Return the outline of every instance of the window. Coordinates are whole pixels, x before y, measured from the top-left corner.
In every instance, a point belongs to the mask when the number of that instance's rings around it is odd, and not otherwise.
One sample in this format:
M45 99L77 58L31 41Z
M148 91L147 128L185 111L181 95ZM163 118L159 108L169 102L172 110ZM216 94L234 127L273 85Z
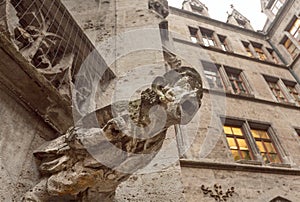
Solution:
M219 74L219 72L218 70L220 66L215 64L203 61L202 60L202 64L204 69L204 73L207 80L210 88L221 89L223 89L223 85L222 80Z
M261 47L254 47L255 50L259 57L259 59L265 61L266 60L266 56Z
M208 61L201 61L203 67L203 71L207 81L210 89L221 89L236 94L250 94L250 87L242 71L243 70L241 70L226 66L212 63Z
M265 124L244 120L245 121L234 119L225 119L225 123L223 127L223 131L225 135L227 143L229 147L231 153L235 161L244 160L253 160L263 162L266 164L271 163L277 164L282 163L281 156L278 152L277 148L281 147L278 140L276 145L273 140L277 138L269 124Z
M281 88L280 88L278 83L279 79L271 77L265 77L266 80L269 86L269 87L273 94L276 98L278 102L286 102L288 101Z
M270 138L268 133L266 130L258 129L251 129L251 133L255 140L256 144L265 163L280 163L281 161L273 144L271 139Z
M224 127L224 132L226 136L227 142L229 146L231 152L235 161L242 159L247 160L251 160L253 159L252 154L251 154L245 137L243 131L241 127L237 127L226 125Z
M263 47L262 44L257 43L253 42L251 42L251 46L252 45L260 60L261 60L265 61L267 58L262 48Z
M198 36L197 31L199 31L195 28L189 27L190 34L190 38L193 43L198 43Z
M289 81L283 81L283 82L285 85L289 93L294 100L294 101L300 105L300 96L298 90L296 88L296 83Z
M228 77L233 90L235 94L246 93L248 93L246 89L245 85L241 77L241 71L239 70L227 67L226 66L225 70Z
M216 46L213 36L213 31L203 28L200 28L200 29L202 36L203 44L206 46Z
M299 43L300 39L300 34L299 36L300 32L300 19L298 18L297 17L289 30L289 32Z
M254 57L250 49L250 44L246 42L242 42L245 49L248 57L252 57L253 58Z
M275 52L273 49L267 48L268 51L272 58L272 62L276 63L277 65L279 62L279 61Z
M223 51L229 51L228 45L227 42L226 37L221 35L218 35L218 37L221 43L221 47Z
M283 4L280 0L276 0L273 5L272 4L271 10L274 15L276 15L282 6Z
M283 43L284 46L289 53L292 57L293 58L295 58L297 56L298 52L299 52L297 48L289 38L286 38L286 39Z

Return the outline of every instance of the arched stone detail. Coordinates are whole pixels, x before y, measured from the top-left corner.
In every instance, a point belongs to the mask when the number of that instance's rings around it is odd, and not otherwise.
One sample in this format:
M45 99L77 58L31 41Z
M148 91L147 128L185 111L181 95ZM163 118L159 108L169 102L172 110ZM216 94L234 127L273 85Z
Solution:
M291 201L280 196L278 196L276 197L269 202L291 202Z

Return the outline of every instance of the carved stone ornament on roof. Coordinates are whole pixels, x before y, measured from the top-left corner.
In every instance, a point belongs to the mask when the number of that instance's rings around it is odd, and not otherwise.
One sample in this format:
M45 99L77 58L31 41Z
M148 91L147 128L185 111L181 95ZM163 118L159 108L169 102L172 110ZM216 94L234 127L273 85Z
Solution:
M142 92L140 99L134 101L130 101L128 105L123 102L118 102L97 110L87 115L81 119L75 127L71 127L65 135L46 143L34 152L34 156L40 160L39 170L42 175L42 180L32 189L27 192L23 200L27 202L52 201L68 201L72 200L85 201L89 200L82 200L88 196L88 190L97 187L100 197L97 201L106 201L112 199L116 189L119 184L127 179L131 174L147 165L154 158L161 148L165 138L167 129L171 126L177 124L188 124L200 108L203 93L201 77L194 69L187 67L181 67L170 71L156 78L150 87ZM126 106L123 112L118 115L113 115L114 110L121 111ZM162 117L165 117L165 122L162 121Z
M167 0L149 0L149 9L150 9L154 11L162 17L165 18L167 17L169 13L169 9L168 2Z

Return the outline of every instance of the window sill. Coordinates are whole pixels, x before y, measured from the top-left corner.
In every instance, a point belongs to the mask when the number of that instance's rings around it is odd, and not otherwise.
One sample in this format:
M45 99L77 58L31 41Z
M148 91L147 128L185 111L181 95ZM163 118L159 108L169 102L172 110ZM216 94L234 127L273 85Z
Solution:
M245 164L253 165L257 165L261 166L262 164L262 162L261 161L253 160L246 160L242 159L244 160L239 160L235 161L236 163Z
M256 97L252 94L246 93L231 93L231 94L239 96L248 97L253 98Z
M265 165L268 165L266 166L276 167L287 168L291 168L291 165L290 164L276 163L269 163Z

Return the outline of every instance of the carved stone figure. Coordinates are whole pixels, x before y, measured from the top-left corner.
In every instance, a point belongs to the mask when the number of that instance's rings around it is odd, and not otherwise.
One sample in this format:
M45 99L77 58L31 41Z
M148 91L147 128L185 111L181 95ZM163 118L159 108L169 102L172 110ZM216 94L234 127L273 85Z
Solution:
M84 117L64 135L58 138L46 143L34 152L35 157L40 160L40 164L39 169L43 177L41 181L31 190L26 193L23 201L83 201L89 188L96 187L99 191L99 201L105 201L112 198L118 185L125 180L134 172L146 166L155 156L159 152L165 138L167 129L171 126L177 124L188 124L197 112L201 104L202 92L202 82L200 76L194 69L187 67L181 67L170 71L154 80L151 87L143 91L140 99L133 101L125 102L118 102L103 108L97 110Z
M164 18L166 18L168 16L169 12L168 1L166 0L149 0L149 8L153 10L157 13Z

